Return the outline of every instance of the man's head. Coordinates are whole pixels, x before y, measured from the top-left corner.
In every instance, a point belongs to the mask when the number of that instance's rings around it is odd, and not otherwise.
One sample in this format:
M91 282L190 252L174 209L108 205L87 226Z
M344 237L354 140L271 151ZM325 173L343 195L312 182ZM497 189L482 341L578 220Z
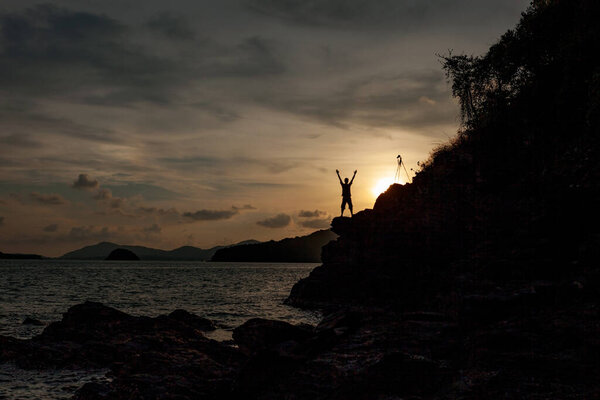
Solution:
M348 183L349 179L346 177L344 180L345 183Z

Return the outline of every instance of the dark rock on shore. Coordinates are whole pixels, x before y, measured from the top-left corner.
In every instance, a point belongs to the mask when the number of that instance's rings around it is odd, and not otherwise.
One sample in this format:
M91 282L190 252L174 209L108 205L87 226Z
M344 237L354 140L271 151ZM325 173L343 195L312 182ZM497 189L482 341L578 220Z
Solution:
M23 320L22 325L44 326L44 323L37 319L29 317L27 317Z
M259 318L255 318L247 321L242 325L234 329L233 334L233 338L243 352L247 354L253 354L267 349L282 342L293 341L299 342L305 340L312 335L312 327L296 326L290 324L282 321L276 321Z
M394 395L418 396L432 393L448 382L455 372L441 361L432 357L447 356L455 352L456 342L452 337L456 330L453 322L427 321L413 321L381 309L361 308L341 310L329 316L316 328L304 325L296 326L280 321L253 319L237 328L234 335L239 350L205 338L199 329L211 328L203 320L182 310L154 318L135 317L98 303L87 302L70 308L60 321L51 323L42 334L29 340L21 340L0 336L0 362L13 362L19 367L31 369L58 368L109 368L111 381L87 383L73 397L80 400L113 399L273 399L290 397L297 399L346 399L385 398Z
M235 329L234 338L239 349L205 338L201 331L213 327L203 319L181 310L154 318L133 316L97 303L85 303L70 308L61 321L50 324L42 334L29 341L0 336L0 362L12 362L23 368L109 368L110 381L87 383L73 397L80 400L115 399L307 399L436 399L523 398L534 392L541 398L595 398L600 392L598 360L600 356L600 318L588 295L559 310L551 303L551 296L531 294L519 299L522 289L514 288L510 293L472 298L458 316L438 312L422 311L401 312L368 306L344 308L326 316L317 327L296 326L280 321L253 319ZM499 303L485 320L472 320L470 314L490 301ZM515 313L512 297L518 298L522 312Z
M61 321L51 323L41 334L29 340L19 340L0 336L0 362L13 362L19 367L29 369L62 368L110 368L113 379L110 384L87 384L74 398L85 399L107 398L116 399L167 398L176 393L188 396L179 398L214 398L228 392L235 374L245 357L239 352L227 346L203 337L202 331L215 328L209 321L180 310L169 315L154 318L144 317L135 317L98 303L88 302L72 307L65 313Z

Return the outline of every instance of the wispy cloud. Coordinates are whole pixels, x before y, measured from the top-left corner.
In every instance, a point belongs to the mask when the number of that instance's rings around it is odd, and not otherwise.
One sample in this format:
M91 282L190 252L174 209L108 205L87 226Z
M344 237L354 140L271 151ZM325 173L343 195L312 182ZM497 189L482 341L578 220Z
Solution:
M286 214L282 213L275 216L258 221L256 223L261 226L269 228L281 228L285 227L289 225L291 221L291 217Z
M46 226L42 229L45 232L51 233L52 232L56 232L58 229L58 224L50 224Z
M211 221L229 219L238 214L240 212L236 209L224 210L211 210L204 209L193 212L185 212L181 215L184 217L194 221Z
M76 189L87 190L91 190L95 189L99 187L99 182L95 179L90 178L87 174L79 174L78 178L77 180L73 182L72 187Z
M49 205L60 205L68 203L63 197L57 194L51 193L53 194L46 194L42 193L32 192L30 194L30 198L35 201L42 204Z

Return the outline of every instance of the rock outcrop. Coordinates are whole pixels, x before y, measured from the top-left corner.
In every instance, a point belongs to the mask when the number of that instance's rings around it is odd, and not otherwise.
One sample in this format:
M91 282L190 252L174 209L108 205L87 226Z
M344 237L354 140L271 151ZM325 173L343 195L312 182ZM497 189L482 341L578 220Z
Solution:
M164 399L180 392L186 398L210 398L225 393L232 384L235 374L245 357L239 352L225 345L205 338L201 332L215 328L210 321L181 310L176 311L167 316L150 317L135 317L98 303L88 302L72 307L65 313L61 321L51 323L41 334L29 340L20 340L0 336L0 362L11 362L22 368L31 369L63 368L74 369L99 368L110 368L113 380L109 383L90 383L82 388L74 398L81 399L96 399L100 398L123 399L147 398Z
M440 348L425 339L431 331L416 340L402 335L414 335L420 328L416 320L396 331L397 321L388 321L388 327L400 341L390 347L401 348L413 339L427 360L447 367L452 385L428 383L436 392L410 394L435 398L590 398L600 393L593 376L599 373L598 358L600 271L598 260L600 245L600 211L600 165L599 118L590 116L600 110L600 72L590 50L599 32L593 16L600 16L600 4L589 0L574 3L561 1L534 2L515 30L509 32L481 58L448 57L443 60L465 114L464 128L453 142L436 150L409 185L392 185L377 200L372 210L361 211L352 218L335 218L331 228L340 237L323 248L322 264L294 286L286 303L301 307L331 309L355 306L384 308L388 313L422 319L432 326L443 321L451 329L442 336L456 345ZM389 366L378 371L384 375L394 368ZM407 395L395 390L394 395L401 397Z

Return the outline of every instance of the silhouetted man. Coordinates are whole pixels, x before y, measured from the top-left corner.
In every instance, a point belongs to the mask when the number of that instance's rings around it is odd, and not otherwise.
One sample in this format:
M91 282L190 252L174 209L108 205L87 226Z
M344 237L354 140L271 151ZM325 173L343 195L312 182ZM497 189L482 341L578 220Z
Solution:
M345 178L343 182L340 176L339 172L336 168L336 172L339 180L342 187L342 193L341 214L342 217L345 209L346 203L353 217L353 207L351 197L351 191L350 189L356 175L357 171L356 169L352 179L349 183L349 179Z

